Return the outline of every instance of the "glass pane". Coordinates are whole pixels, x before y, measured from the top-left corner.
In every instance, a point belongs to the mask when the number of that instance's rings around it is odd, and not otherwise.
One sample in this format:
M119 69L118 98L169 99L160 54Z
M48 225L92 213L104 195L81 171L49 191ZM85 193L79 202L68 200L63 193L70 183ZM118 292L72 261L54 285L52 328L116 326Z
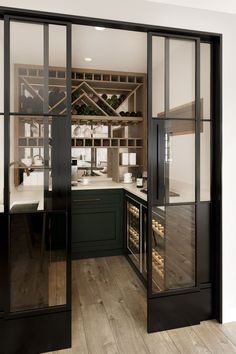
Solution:
M165 122L164 141L163 143L165 147L164 152L164 167L165 189L165 199L166 203L192 202L195 201L195 121L174 120Z
M51 113L53 115L66 114L66 26L47 25L18 22L11 22L10 29L11 81L11 112L15 112L35 114Z
M54 114L67 114L66 101L66 91L67 93L66 84L66 27L57 25L49 25L49 113Z
M203 201L210 201L211 199L211 123L209 122L202 122L201 124L200 141L200 200Z
M49 141L44 138L45 125L43 116L34 118L27 116L14 117L12 116L10 120L10 202L10 208L12 212L25 211L34 211L43 210L45 201L44 198L45 171L45 151L50 157L51 151Z
M10 108L11 112L32 113L43 113L44 85L44 73L43 69L44 59L44 27L40 24L36 24L20 22L10 22L10 66L11 88Z
M70 184L69 176L70 172L68 168L70 161L70 154L68 157L68 167L65 161L63 155L66 148L62 146L61 142L65 136L67 122L65 118L51 117L11 116L10 123L10 204L11 212L27 211L30 212L44 210L61 210L66 208L65 186ZM61 176L64 176L62 184Z
M65 155L67 152L61 142L65 136L67 125L66 118L61 117L17 116L11 116L10 125L10 207L12 212L24 211L55 210L61 210L66 208L66 186L70 185L70 156L68 156L68 163L65 163Z
M11 214L10 225L10 256L11 260L10 264L11 294L11 303L10 307L12 312L46 307L66 304L66 214L49 214L39 213L37 214Z
M165 116L165 38L153 36L152 41L152 117L161 117Z
M4 26L3 21L0 21L0 79L1 77L0 84L0 113L3 113L4 109Z
M127 200L127 248L133 261L137 266L139 269L140 267L140 212L139 207L135 204Z
M207 43L201 43L200 46L200 88L201 110L201 119L211 119L211 45Z
M170 118L195 118L195 41L185 40L170 39L169 42L169 107L166 107L167 111L166 116Z
M153 207L152 212L152 285L153 293L168 290L195 286L195 205L182 205L179 206Z
M0 139L1 143L0 154L0 213L4 211L4 117L2 116L0 116Z

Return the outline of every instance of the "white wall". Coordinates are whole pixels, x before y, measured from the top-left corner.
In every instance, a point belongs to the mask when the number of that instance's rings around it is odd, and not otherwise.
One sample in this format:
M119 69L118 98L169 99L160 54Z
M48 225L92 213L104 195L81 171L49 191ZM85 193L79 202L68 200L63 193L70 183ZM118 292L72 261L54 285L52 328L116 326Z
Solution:
M158 4L141 0L122 0L118 1L104 0L97 1L91 0L81 1L83 0L57 0L56 5L54 1L42 0L38 3L31 0L1 0L1 6L13 6L54 12L69 13L75 15L88 16L143 23L148 23L157 25L223 33L223 318L224 322L236 320L236 277L235 273L236 265L236 244L235 215L236 193L235 185L236 175L236 167L234 161L234 154L236 150L236 143L235 134L236 128L235 105L235 93L236 71L235 61L236 55L236 44L235 40L236 26L236 19L235 15L222 14L215 12Z

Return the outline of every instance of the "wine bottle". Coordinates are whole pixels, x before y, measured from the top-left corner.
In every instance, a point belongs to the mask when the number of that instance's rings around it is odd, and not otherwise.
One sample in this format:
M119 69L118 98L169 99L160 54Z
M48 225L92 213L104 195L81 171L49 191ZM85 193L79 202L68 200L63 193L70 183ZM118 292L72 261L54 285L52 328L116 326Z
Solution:
M143 186L143 180L142 173L138 173L137 176L136 180L136 184L137 188L142 188Z

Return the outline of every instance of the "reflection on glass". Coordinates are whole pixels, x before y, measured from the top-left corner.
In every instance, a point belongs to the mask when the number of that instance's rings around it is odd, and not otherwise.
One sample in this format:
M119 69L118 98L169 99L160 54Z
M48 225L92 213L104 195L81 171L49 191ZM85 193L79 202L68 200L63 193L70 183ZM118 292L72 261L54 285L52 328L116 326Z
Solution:
M0 213L4 211L4 117L2 116L0 116L0 139L1 143L0 156Z
M201 110L201 119L211 119L211 44L205 43L201 43L200 46L200 88Z
M66 83L66 27L57 25L49 25L49 114L67 114L66 103L66 94L67 90Z
M38 117L34 118L27 116L12 116L10 122L10 178L10 207L12 212L21 211L32 207L29 205L37 205L36 210L44 210L44 195L45 173L49 174L49 170L45 171L45 150L47 155L51 156L51 148L49 144L49 140L44 140L44 117Z
M137 266L139 269L140 267L140 211L138 206L127 200L127 248L133 261Z
M172 118L195 118L195 42L190 40L169 39L169 107L166 107L167 111L167 117Z
M165 187L165 202L168 203L191 202L195 201L195 121L173 120L165 121L164 147L165 145L164 154L164 165Z
M11 112L31 113L43 113L44 85L44 73L43 69L44 59L44 43L43 39L44 33L44 25L11 21L10 26L10 71L11 83L10 108ZM38 85L34 85L37 80L39 80Z
M155 293L168 290L195 286L195 205L182 205L179 206L153 207L152 212L152 291Z
M0 112L1 114L4 110L4 26L3 21L0 21L0 78L1 76L0 85Z
M152 117L163 117L165 114L165 38L161 37L154 36L152 40Z
M61 193L61 182L60 177L63 172L65 176L68 172L64 161L58 157L61 151L61 142L65 135L66 119L62 117L51 117L11 116L10 123L10 191L10 212L27 211L31 211L31 204L37 204L36 211L56 209L59 210L63 209L62 203L66 204L66 200Z
M200 139L200 200L203 201L210 201L211 199L211 123L209 122L202 122L201 126Z
M47 214L41 213L39 214L11 214L10 225L10 249L11 267L10 271L11 283L11 302L10 307L12 312L66 304L66 218L65 214Z

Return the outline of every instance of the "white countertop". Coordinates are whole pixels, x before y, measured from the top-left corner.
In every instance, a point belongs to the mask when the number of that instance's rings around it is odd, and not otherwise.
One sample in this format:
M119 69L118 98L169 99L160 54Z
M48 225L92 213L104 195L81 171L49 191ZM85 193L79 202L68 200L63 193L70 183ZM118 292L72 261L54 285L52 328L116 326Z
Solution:
M21 185L11 190L10 195L10 207L11 209L14 205L21 204L25 204L30 203L28 204L34 203L38 203L38 209L36 210L43 210L44 208L44 190L43 186L25 186Z
M92 180L86 185L81 184L83 183L78 182L78 185L72 187L72 191L77 191L103 189L123 189L135 195L141 199L145 201L147 201L147 196L145 193L141 192L139 188L137 188L135 183L130 184L120 183L115 182L109 179L105 180L101 180L103 181L96 180Z
M10 206L17 205L17 204L38 203L38 211L43 210L44 208L44 191L43 186L25 186L21 185L16 188L12 188L10 195ZM118 183L115 182L110 179L104 180L98 180L94 179L87 185L82 185L79 181L78 186L72 187L72 191L75 190L83 190L106 189L123 189L135 195L145 201L147 201L147 195L139 190L134 183L130 184ZM0 205L0 212L3 212L3 205Z

